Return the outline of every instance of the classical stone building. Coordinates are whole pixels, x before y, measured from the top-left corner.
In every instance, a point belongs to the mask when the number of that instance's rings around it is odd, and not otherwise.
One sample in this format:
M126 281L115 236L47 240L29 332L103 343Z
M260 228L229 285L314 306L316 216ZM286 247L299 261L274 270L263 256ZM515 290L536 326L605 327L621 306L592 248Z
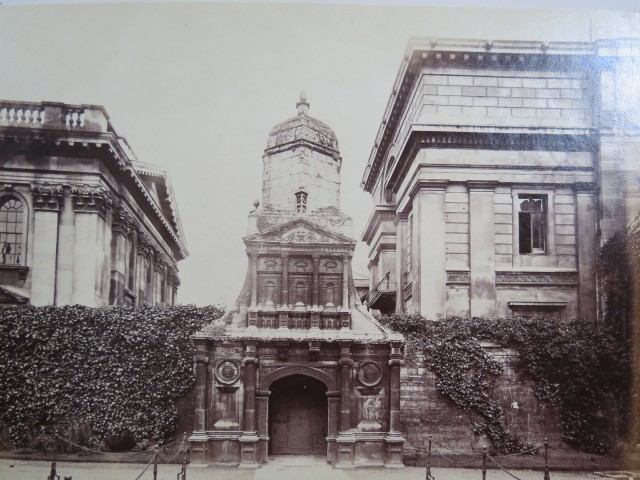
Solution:
M363 188L372 194L375 205L362 239L370 246L371 307L387 312L419 312L429 317L530 314L545 313L565 319L597 317L596 265L599 246L618 230L622 230L640 209L637 162L640 155L640 121L637 82L640 43L636 40L603 40L592 43L551 43L535 42L415 39L410 42L398 74L363 177Z
M248 273L241 293L225 324L208 326L196 336L196 425L191 440L193 461L208 463L228 463L251 467L267 462L270 455L305 454L326 455L327 461L339 467L368 466L401 466L403 439L399 432L399 390L402 338L381 327L358 300L350 263L356 242L350 237L352 220L340 211L340 175L341 159L335 134L328 126L308 115L309 104L303 96L297 104L298 115L280 124L271 131L263 157L262 201L249 215L248 235L244 238L248 259Z
M64 305L79 304L98 307L108 305L162 305L174 303L179 284L177 263L188 255L171 185L165 172L136 160L125 139L117 135L104 108L99 106L78 106L47 102L39 103L0 101L0 242L2 249L0 268L0 304Z

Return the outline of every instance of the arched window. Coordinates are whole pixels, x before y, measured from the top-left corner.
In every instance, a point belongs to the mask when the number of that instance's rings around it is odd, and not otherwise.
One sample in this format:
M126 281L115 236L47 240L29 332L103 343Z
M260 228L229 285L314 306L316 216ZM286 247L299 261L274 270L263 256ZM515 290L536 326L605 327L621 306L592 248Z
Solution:
M336 285L333 283L327 283L325 287L325 304L328 305L335 305L336 303Z
M23 226L25 218L25 208L22 202L15 197L10 196L0 200L0 246L2 254L2 264L11 265L20 265L24 264L23 249Z
M265 298L265 305L273 305L274 303L275 289L275 283L272 281L267 281L265 284L264 292Z
M305 282L300 281L295 284L294 299L294 303L298 303L307 304L307 288Z

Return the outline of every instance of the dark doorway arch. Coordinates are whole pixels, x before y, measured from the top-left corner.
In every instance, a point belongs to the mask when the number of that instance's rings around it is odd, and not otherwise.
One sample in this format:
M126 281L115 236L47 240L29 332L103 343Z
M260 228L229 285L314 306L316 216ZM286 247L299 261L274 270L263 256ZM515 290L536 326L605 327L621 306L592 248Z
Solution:
M326 455L327 449L326 443L328 419L327 387L324 383L308 376L295 374L273 381L270 388L269 407L269 455Z

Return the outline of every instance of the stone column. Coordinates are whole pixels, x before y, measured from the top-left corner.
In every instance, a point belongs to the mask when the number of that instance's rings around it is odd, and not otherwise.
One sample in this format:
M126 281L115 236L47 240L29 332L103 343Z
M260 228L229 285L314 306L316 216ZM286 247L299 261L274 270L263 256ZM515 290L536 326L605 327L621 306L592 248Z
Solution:
M268 459L268 404L270 392L266 391L256 390L257 412L257 433L259 440L257 446L257 451L256 458L258 463L267 463Z
M396 298L395 313L400 314L404 312L404 295L403 295L405 283L405 270L407 239L408 218L406 214L401 213L396 216L395 222L396 230L396 280L397 284L396 293Z
M351 411L350 406L352 394L351 389L351 378L353 363L351 349L351 344L347 342L340 342L340 357L339 361L340 371L340 405L339 434L337 439L338 447L338 455L337 464L342 468L353 468L355 438L351 430Z
M288 264L288 258L289 258L288 254L281 254L282 262L282 276L281 295L281 299L280 304L284 307L288 306L289 302L289 293Z
M495 235L494 202L495 182L468 182L469 200L470 286L470 310L471 316L494 316L496 311L496 288L495 283L496 279L495 266Z
M281 300L278 315L278 328L288 328L289 293L289 281L288 273L289 264L288 262L289 258L288 253L281 254L282 262Z
M257 353L257 344L253 342L245 342L245 357L243 360L244 376L243 381L244 397L243 414L243 429L242 436L239 438L241 451L240 460L240 467L249 468L257 468L257 444L259 440L256 429L255 415L256 393L256 366L258 362Z
M384 467L391 468L403 468L402 456L404 440L400 432L400 406L401 384L401 367L403 363L402 356L402 341L390 341L391 347L389 366L389 432L386 438L388 446L388 456Z
M32 282L30 303L35 306L50 305L54 304L57 283L56 272L58 232L58 219L63 197L63 185L32 184L31 189L33 197L34 215L34 231L32 263Z
M338 445L336 441L338 434L338 426L340 414L340 399L341 391L327 391L326 395L328 399L328 419L327 444L327 462L334 465L338 459Z
M193 463L204 464L207 460L207 448L208 438L206 433L207 415L207 410L208 372L208 365L209 361L206 340L200 339L195 339L196 353L194 360L196 373L195 400L194 430L189 439L191 451L191 460Z
M578 319L583 320L597 320L596 262L597 256L597 226L596 203L595 195L588 185L576 192L576 221L577 225L576 232L577 256L579 281L578 302Z
M349 294L349 281L350 261L349 257L346 256L342 258L343 263L342 280L342 309L350 309Z
M113 230L111 253L111 271L109 301L110 305L122 305L124 300L124 291L126 282L127 244L129 235L133 226L131 217L126 210L120 208L113 214L112 223L112 232Z
M205 431L207 419L206 418L206 409L208 384L207 373L209 359L206 353L206 345L202 344L197 344L196 349L196 355L194 359L196 364L196 384L195 388L196 404L195 412L194 431L199 432Z
M257 267L258 257L257 253L252 252L250 255L251 294L250 305L252 307L257 307Z
M319 304L319 255L312 255L313 269L313 276L312 305L317 308Z

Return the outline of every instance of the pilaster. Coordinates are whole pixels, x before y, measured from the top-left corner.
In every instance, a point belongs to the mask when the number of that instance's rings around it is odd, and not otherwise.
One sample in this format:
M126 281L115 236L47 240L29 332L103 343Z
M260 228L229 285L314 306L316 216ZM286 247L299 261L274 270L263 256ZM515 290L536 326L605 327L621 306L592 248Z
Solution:
M71 195L75 218L74 261L73 286L73 295L72 302L89 306L100 306L107 303L109 297L105 294L106 290L107 267L111 265L110 254L111 230L106 228L107 216L113 204L111 196L102 186L71 186Z
M349 273L351 268L350 265L350 259L347 255L342 258L343 263L342 282L342 306L343 310L347 310L350 308L349 297Z
M34 214L34 232L32 262L32 284L30 301L32 305L38 306L54 304L57 281L56 274L58 231L59 214L63 199L64 190L62 185L51 185L45 182L44 184L31 184L31 191L33 196Z
M317 309L319 304L319 255L316 254L312 255L313 273L313 278L312 299L312 306Z
M386 440L388 446L387 459L385 463L385 467L390 468L401 468L404 466L402 460L404 440L400 432L400 393L401 385L400 370L403 363L402 356L402 342L393 342L392 340L389 364L389 431Z
M340 357L339 361L340 373L340 410L339 433L336 440L338 452L337 465L341 468L353 468L354 464L354 454L355 438L351 431L351 379L353 363L351 349L351 344L347 342L340 342Z
M406 214L401 213L396 216L395 222L396 230L396 254L395 258L396 262L396 296L395 313L400 314L404 313L404 298L403 293L406 282L405 279L405 266L407 251L407 239L408 217Z
M75 263L74 253L75 245L75 214L73 208L73 199L69 195L62 197L62 205L58 222L58 235L56 275L55 305L67 305L73 303L74 267Z
M127 244L129 235L133 227L132 218L124 208L120 207L113 212L112 223L111 262L111 271L109 301L110 305L119 305L123 304L125 292L127 253Z
M434 320L445 316L446 308L446 252L445 229L445 192L447 181L424 181L419 184L419 188L413 200L413 207L414 211L413 224L417 247L416 255L412 259L416 273L413 286L414 304L418 306L420 313L426 317Z
M578 300L578 318L582 320L595 320L597 316L597 296L596 283L597 271L596 267L597 249L597 228L596 199L593 191L578 191L576 193L577 232L576 245L577 243L579 285Z
M206 346L199 343L196 347L196 355L194 359L196 369L195 404L196 402L194 425L194 431L199 432L205 431L207 420L206 404L207 406L207 388L208 382L207 375L209 359L206 353Z
M259 438L256 429L255 415L256 393L256 366L258 362L257 353L257 344L254 342L245 342L245 356L243 360L244 380L243 430L242 435L239 439L241 452L240 465L241 468L257 468L257 445Z
M469 194L469 221L470 287L470 310L471 316L491 316L495 314L496 304L495 243L494 197L496 182L467 182Z
M256 457L258 463L267 463L268 459L268 415L269 391L256 390L257 416L257 435L259 439L257 446Z
M289 292L288 263L289 255L286 253L281 254L282 266L281 296L280 303L282 307L288 307L289 301Z
M336 464L338 461L338 446L337 439L339 431L340 405L340 401L341 391L328 391L326 394L328 401L328 420L327 443L327 461L331 464Z

